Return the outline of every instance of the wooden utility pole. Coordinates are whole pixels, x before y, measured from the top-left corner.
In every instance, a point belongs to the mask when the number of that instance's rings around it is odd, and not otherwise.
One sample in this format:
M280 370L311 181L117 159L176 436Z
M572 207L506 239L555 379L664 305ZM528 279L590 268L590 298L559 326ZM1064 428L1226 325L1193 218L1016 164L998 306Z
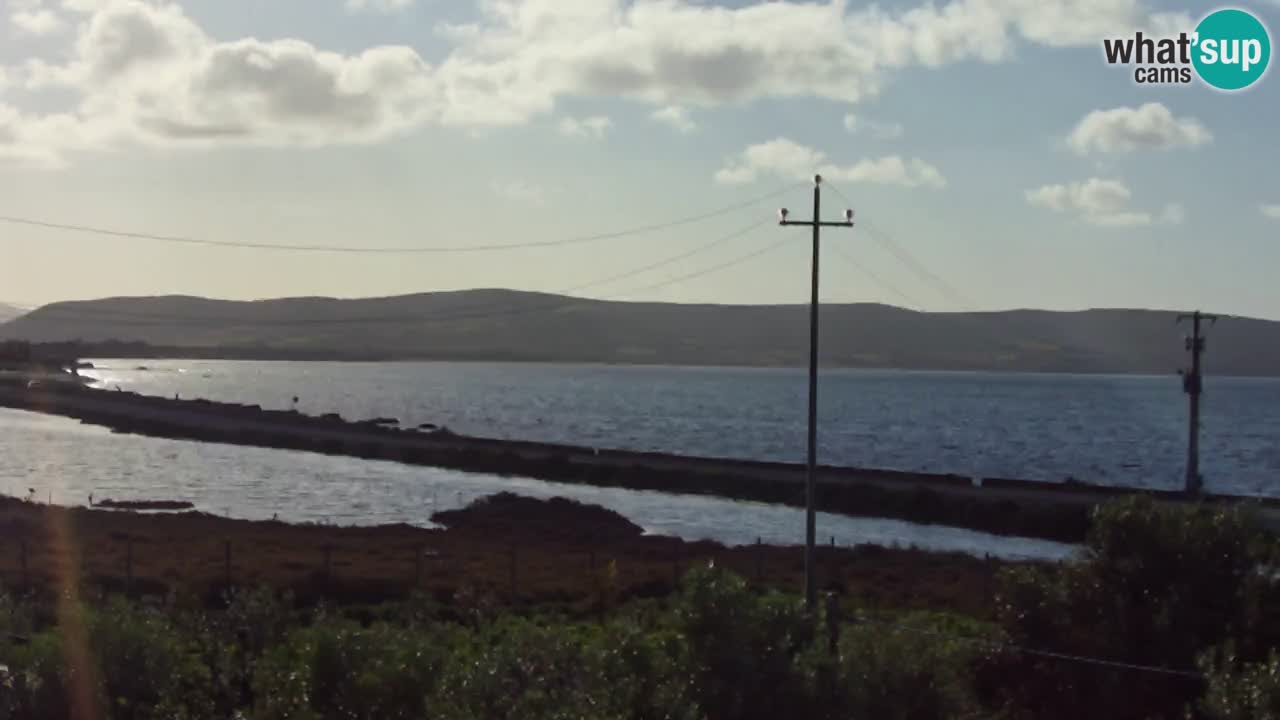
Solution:
M809 389L806 488L806 537L804 567L806 605L811 611L816 608L817 596L815 549L816 527L815 499L816 489L816 440L818 376L820 227L853 227L853 210L846 210L844 222L821 222L821 175L814 175L813 218L809 221L793 221L788 219L789 211L785 208L780 210L780 225L812 227Z
M1185 492L1192 496L1200 494L1203 488L1203 480L1199 471L1199 449L1200 397L1203 390L1201 357L1206 347L1206 341L1202 334L1202 321L1208 321L1212 324L1216 324L1217 316L1204 314L1198 311L1193 313L1180 315L1177 321L1181 323L1191 319L1193 326L1192 334L1186 340L1186 348L1191 354L1192 362L1190 371L1182 371L1184 391L1189 395L1189 407L1188 452L1186 468Z

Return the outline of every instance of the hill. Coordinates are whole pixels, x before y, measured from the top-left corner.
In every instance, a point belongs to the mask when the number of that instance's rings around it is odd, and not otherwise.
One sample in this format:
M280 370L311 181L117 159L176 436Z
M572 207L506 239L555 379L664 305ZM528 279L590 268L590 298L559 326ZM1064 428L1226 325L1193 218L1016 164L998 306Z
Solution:
M0 323L4 323L18 317L28 311L24 309L16 306L0 303Z
M245 302L179 296L109 299L48 305L0 326L0 337L41 342L142 342L184 356L275 358L492 360L715 365L802 366L808 362L808 308L804 305L752 306L609 302L503 290L475 290L367 299L298 298ZM1186 363L1182 335L1174 312L1149 310L1015 311L972 313L922 313L873 303L823 306L820 360L827 366L965 370L1169 373ZM1207 372L1234 375L1280 375L1280 322L1226 316L1211 332Z

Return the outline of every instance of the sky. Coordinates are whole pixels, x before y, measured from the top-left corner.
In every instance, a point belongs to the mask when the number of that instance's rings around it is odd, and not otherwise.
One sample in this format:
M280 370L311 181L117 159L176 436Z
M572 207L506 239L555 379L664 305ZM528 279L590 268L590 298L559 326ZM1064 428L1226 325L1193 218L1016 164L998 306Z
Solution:
M732 303L796 303L808 300L810 234L775 223L779 205L808 220L815 172L824 175L823 219L855 209L857 226L823 231L822 299L833 302L874 301L935 311L1125 307L1189 309L1280 319L1280 189L1275 180L1280 81L1272 71L1248 90L1226 94L1202 84L1146 86L1102 57L1103 38L1190 30L1214 6L1135 0L894 0L881 3L663 0L0 0L0 217L230 243L361 248L469 248L606 235L723 210L703 221L587 242L482 252L321 253L169 243L0 222L0 301L25 305L111 296L182 294L238 299L298 296L356 297L499 286L629 300ZM1280 1L1236 4L1280 28Z

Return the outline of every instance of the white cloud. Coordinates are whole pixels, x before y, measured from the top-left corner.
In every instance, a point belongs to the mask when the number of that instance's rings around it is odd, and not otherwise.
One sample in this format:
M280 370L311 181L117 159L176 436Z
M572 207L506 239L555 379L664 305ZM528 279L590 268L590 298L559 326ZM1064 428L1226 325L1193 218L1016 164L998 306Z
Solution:
M1154 224L1181 224L1186 217L1182 205L1168 204L1158 214L1129 208L1132 193L1126 184L1117 179L1103 179L1094 177L1080 183L1048 185L1024 192L1028 204L1061 213L1074 213L1093 225L1120 227L1144 226Z
M1280 220L1280 203L1275 204L1263 204L1259 206L1260 212L1266 217L1271 219Z
M805 180L817 174L836 182L862 182L910 187L942 188L946 186L946 180L937 168L917 158L905 160L898 156L887 156L876 160L866 159L851 165L839 165L829 162L824 153L785 138L777 139L750 146L727 162L725 166L715 174L715 181L724 184L738 184L752 182L765 175L773 176L788 180Z
M520 180L497 180L490 184L494 193L505 199L519 203L537 206L543 205L549 192L546 188L538 184Z
M66 61L32 61L23 68L21 82L33 86L58 85L77 94L76 106L60 113L58 122L77 125L67 139L21 127L18 134L48 143L39 153L66 154L91 139L107 149L130 143L194 146L241 144L301 145L375 142L425 125L477 129L517 125L553 113L564 98L625 98L657 107L699 108L773 98L807 97L852 103L877 94L898 70L967 61L1000 62L1011 58L1019 43L1093 46L1105 34L1170 25L1171 17L1153 15L1141 0L953 0L891 10L875 5L850 9L845 2L752 1L746 6L728 7L692 0L481 0L476 22L441 29L452 46L434 66L408 46L381 46L354 53L333 52L292 39L213 39L170 0L61 0L63 10L80 13L72 45L49 55ZM405 0L366 0L363 6L393 9ZM47 123L51 118L24 113L20 123Z
M904 127L898 123L884 123L873 121L869 121L853 113L847 113L842 120L846 130L852 134L867 132L875 139L884 140L897 139L902 137L904 133Z
M652 119L670 127L681 133L690 133L697 129L697 123L691 119L687 110L679 106L668 106L655 111L651 115Z
M345 5L346 9L351 12L372 11L387 14L399 12L413 6L415 0L346 0Z
M1120 107L1108 110L1095 110L1081 120L1067 139L1068 144L1077 154L1102 153L1123 153L1139 150L1164 150L1182 147L1196 147L1212 141L1212 134L1197 119L1189 117L1176 117L1164 104L1152 102L1138 107Z
M57 13L47 8L24 10L14 10L10 16L10 21L15 28L24 33L37 36L51 35L64 29L65 23Z
M425 79L430 69L414 50L402 47L378 47L353 56L327 52L299 40L214 42L175 5L157 5L135 0L111 0L91 13L80 29L73 61L59 67L33 62L26 67L26 84L34 88L50 86L80 90L84 95L75 112L61 114L62 120L83 143L62 141L33 127L19 127L16 132L27 143L46 141L58 149L78 149L80 145L103 146L125 143L204 145L220 143L303 145L375 142L430 120L435 90Z
M580 119L569 117L562 118L558 127L560 133L564 136L595 139L601 139L612 128L612 122L610 118L603 116L592 116Z

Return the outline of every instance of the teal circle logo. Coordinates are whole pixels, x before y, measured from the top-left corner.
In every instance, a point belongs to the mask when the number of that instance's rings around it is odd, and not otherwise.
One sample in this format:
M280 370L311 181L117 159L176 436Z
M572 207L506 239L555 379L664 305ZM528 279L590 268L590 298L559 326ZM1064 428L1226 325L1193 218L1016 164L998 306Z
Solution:
M1222 9L1209 14L1197 26L1192 60L1195 68L1202 80L1212 87L1226 91L1240 90L1249 87L1262 77L1269 65L1271 42L1267 29L1253 14L1237 9Z

